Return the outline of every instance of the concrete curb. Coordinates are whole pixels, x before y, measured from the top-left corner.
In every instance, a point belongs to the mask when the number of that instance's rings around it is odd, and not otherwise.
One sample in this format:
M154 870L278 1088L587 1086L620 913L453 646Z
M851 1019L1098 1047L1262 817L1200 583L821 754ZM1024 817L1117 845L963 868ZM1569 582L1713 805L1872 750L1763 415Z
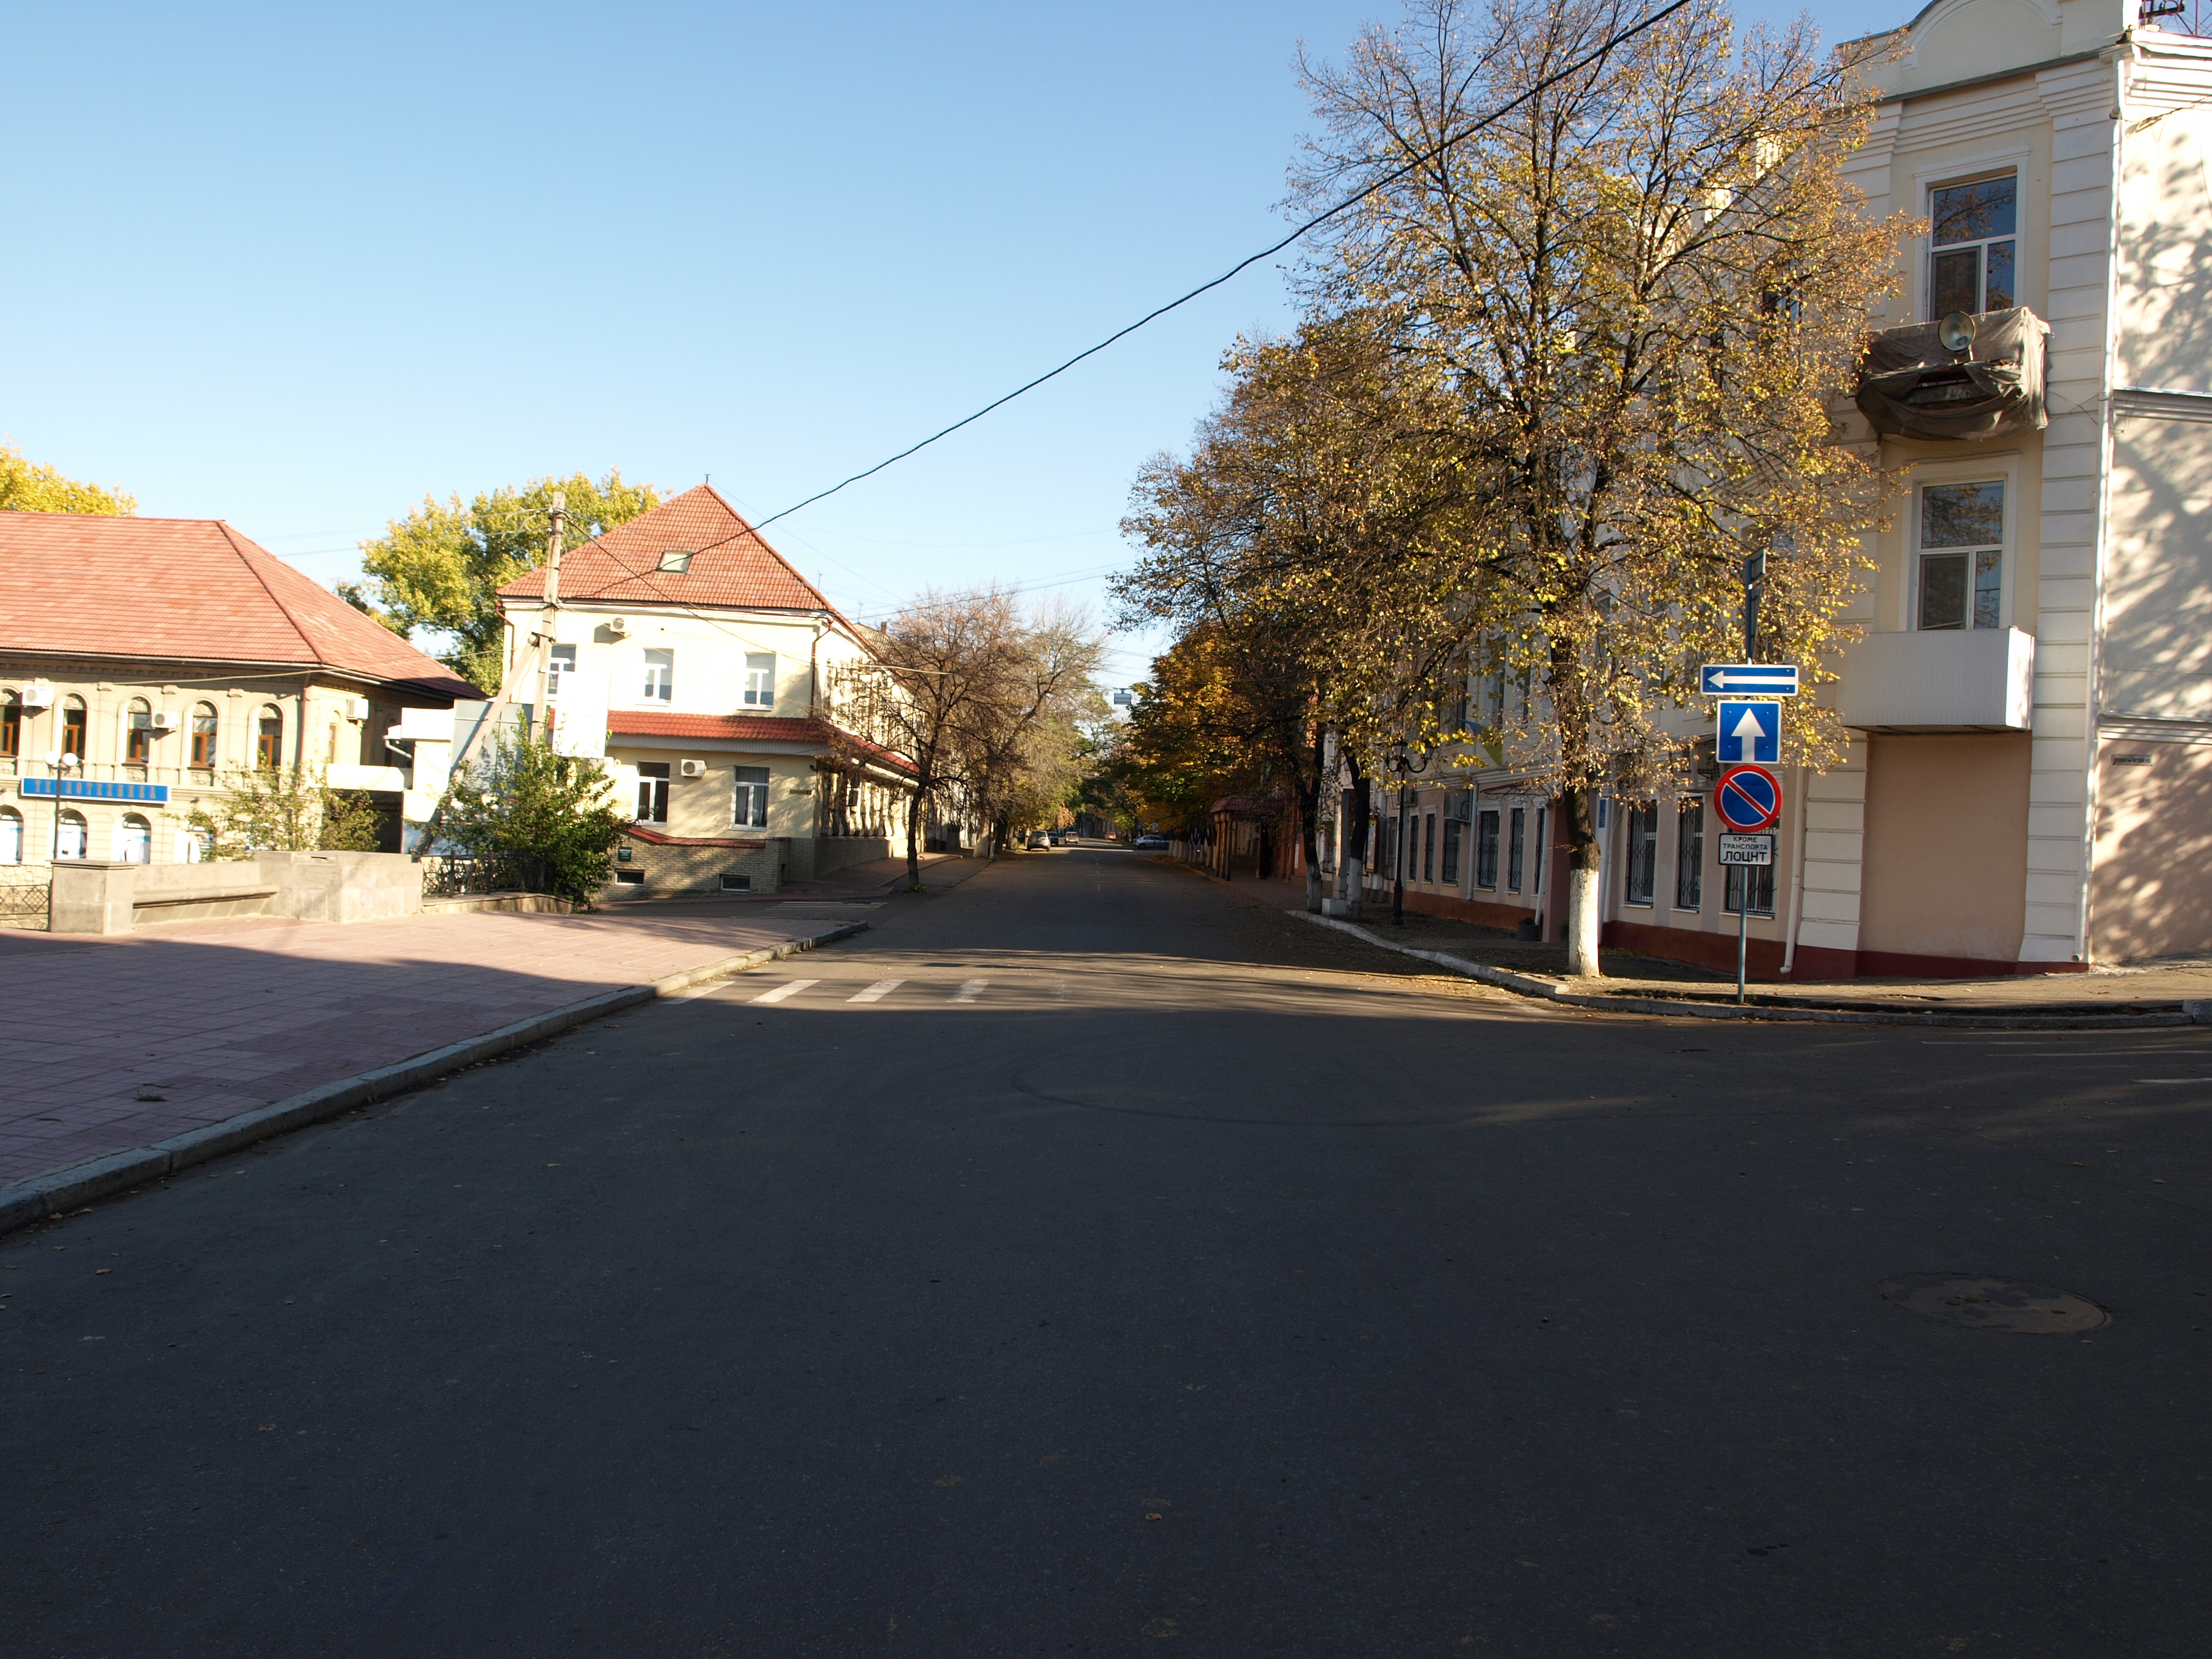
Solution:
M143 1146L120 1151L0 1188L0 1235L271 1137L414 1089L452 1072L586 1023L601 1015L649 1001L857 934L870 925L857 921L710 962L649 982L604 993L370 1072L341 1079L281 1101Z
M2212 1023L2212 1002L2184 1002L2179 1012L2100 1015L2040 1015L2028 1012L1951 1013L1898 1010L1863 1011L1684 1003L1668 999L1577 993L1550 981L1393 943L1348 921L1293 909L1284 913L1324 927L1350 934L1379 948L1431 963L1447 970L1533 998L1589 1010L1696 1018L1795 1023L1936 1026L1957 1029L2013 1030L2099 1030L2165 1028Z

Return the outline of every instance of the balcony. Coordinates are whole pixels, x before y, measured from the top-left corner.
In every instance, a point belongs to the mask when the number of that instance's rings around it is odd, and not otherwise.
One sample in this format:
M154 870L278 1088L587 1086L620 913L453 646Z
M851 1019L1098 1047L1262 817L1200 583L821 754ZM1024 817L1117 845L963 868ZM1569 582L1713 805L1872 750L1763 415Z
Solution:
M1951 319L1883 330L1872 336L1862 368L1855 401L1875 430L1911 439L1974 440L2042 428L2048 424L2045 391L2049 325L2025 307L1967 316L1961 313L1966 342L1954 351L1943 344L1942 332Z
M1847 649L1843 660L1838 708L1845 726L1880 732L2025 732L2030 728L2036 639L2015 628L1872 634Z

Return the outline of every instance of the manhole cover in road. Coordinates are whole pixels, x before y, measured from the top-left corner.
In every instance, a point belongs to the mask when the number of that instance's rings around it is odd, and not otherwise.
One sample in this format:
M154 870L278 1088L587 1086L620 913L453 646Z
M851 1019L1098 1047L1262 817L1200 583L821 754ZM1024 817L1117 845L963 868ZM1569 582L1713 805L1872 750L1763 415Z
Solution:
M1885 1282L1878 1287L1881 1296L1917 1313L1972 1328L2029 1334L2072 1334L2096 1329L2110 1322L2110 1312L2086 1298L2053 1288L1987 1278L1936 1273L1908 1274Z

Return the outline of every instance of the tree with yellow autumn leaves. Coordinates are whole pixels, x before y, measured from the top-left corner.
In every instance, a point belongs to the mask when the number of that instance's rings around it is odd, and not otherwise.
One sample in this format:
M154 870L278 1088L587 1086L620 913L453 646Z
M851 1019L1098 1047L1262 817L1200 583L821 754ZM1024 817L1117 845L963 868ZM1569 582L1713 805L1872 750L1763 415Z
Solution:
M1503 674L1527 690L1465 763L1504 765L1561 799L1567 842L1570 970L1598 972L1597 797L1649 787L1687 764L1686 746L1663 732L1664 711L1694 703L1697 665L1737 659L1744 558L1770 553L1759 652L1823 679L1864 568L1862 541L1893 489L1868 457L1838 442L1832 412L1851 386L1872 307L1893 284L1904 220L1870 221L1841 165L1869 131L1870 97L1845 60L1821 56L1810 27L1739 29L1723 0L1697 0L1623 41L1640 8L1504 0L1480 10L1447 0L1418 0L1400 29L1367 32L1341 65L1306 71L1321 127L1296 181L1302 204L1367 192L1321 234L1303 275L1310 320L1290 349L1349 331L1361 347L1327 358L1331 392L1364 415L1268 434L1260 447L1303 442L1318 453L1298 474L1329 534L1237 541L1196 534L1215 476L1243 477L1251 454L1224 458L1209 427L1188 461L1157 463L1139 481L1134 526L1148 550L1131 590L1178 594L1194 582L1237 592L1248 612L1310 611L1315 720L1337 732L1346 757L1371 769L1395 746L1441 747L1467 672ZM1789 759L1819 768L1842 752L1837 717L1808 696L1789 708ZM1239 362L1224 414L1279 364L1279 350ZM1234 547L1233 574L1193 549Z

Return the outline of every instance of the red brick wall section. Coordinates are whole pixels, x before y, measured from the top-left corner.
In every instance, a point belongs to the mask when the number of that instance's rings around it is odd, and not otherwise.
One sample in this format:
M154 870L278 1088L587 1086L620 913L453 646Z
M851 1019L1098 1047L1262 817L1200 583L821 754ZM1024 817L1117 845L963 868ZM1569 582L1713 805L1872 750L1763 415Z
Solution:
M2087 964L2009 961L1862 951L1855 952L1800 945L1793 962L1790 983L1869 978L1927 980L2002 977L2087 970ZM1604 923L1600 944L1732 975L1735 967L1736 939L1732 932L1703 932L1614 921ZM1749 939L1746 976L1752 981L1777 981L1784 978L1779 970L1784 950L1779 940Z

